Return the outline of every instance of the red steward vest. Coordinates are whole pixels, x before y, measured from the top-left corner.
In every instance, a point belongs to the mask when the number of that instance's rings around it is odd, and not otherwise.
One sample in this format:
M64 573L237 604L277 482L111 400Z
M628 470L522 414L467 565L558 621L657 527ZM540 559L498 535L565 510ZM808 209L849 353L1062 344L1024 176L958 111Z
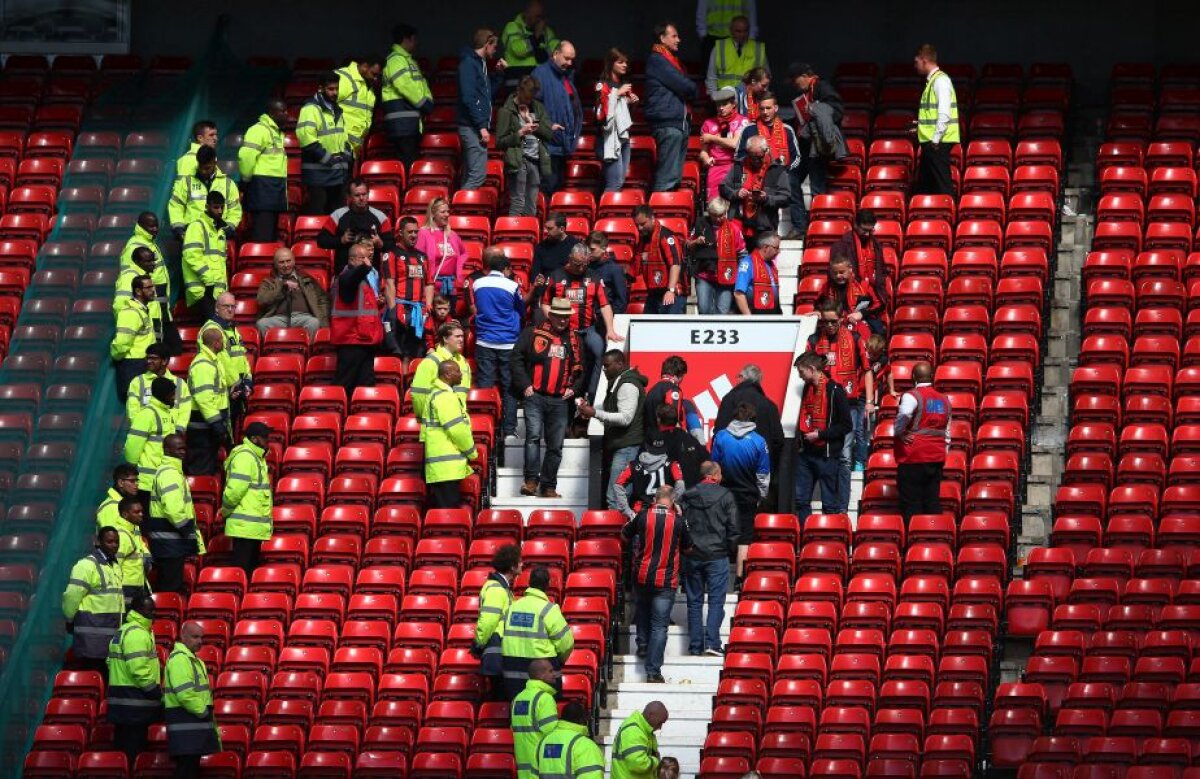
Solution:
M860 356L860 346L855 334L846 327L842 327L839 331L836 343L831 343L826 335L822 333L812 341L812 352L824 356L833 353L833 358L827 357L825 372L829 378L839 383L846 391L848 397L853 400L863 397L862 376L864 366Z
M945 461L947 450L945 434L951 417L951 405L949 399L931 386L921 386L907 392L916 398L917 404L907 435L894 439L894 456L898 464L936 463Z
M331 290L330 337L331 343L345 345L362 345L377 344L381 342L384 334L378 306L378 297L367 280L360 282L356 304L344 304L338 292L338 279L335 279Z

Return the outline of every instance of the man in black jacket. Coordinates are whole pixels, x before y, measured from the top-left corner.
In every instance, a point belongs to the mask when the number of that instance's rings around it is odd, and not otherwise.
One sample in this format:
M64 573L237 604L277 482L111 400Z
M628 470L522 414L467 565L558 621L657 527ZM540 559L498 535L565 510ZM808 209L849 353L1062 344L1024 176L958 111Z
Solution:
M692 547L685 555L683 564L684 584L688 606L689 654L721 656L724 652L720 638L720 630L724 617L724 604L729 578L730 558L736 555L740 532L736 504L732 493L721 485L722 476L720 466L709 460L700 465L701 481L687 491L679 501L684 513L684 521ZM704 597L707 592L709 613L705 624L703 617Z
M734 163L719 186L720 195L731 204L729 218L740 221L747 248L752 249L757 246L757 235L778 230L780 209L792 204L793 194L789 170L777 160L769 157L769 143L765 137L756 135L746 140L744 157Z
M707 452L704 446L697 441L695 437L679 428L677 413L673 405L659 405L656 412L657 430L646 431L644 447L655 447L665 451L671 460L679 464L682 470L684 483L689 486L697 483L701 480L700 466L707 457Z
M773 471L778 467L779 457L785 442L785 438L780 419L780 412L778 407L766 394L761 385L762 379L762 369L755 364L751 363L744 366L738 374L739 383L730 390L721 400L713 429L713 434L726 428L734 418L737 407L742 403L749 403L755 407L757 431L763 436L768 446Z
M347 205L339 207L329 215L324 229L315 238L319 247L335 251L335 274L339 274L346 265L351 245L368 240L373 248L372 263L377 267L382 267L383 254L396 251L394 230L391 220L384 212L369 205L369 186L363 178L350 181Z
M797 431L797 448L795 509L798 514L806 515L810 509L815 486L819 482L821 489L821 512L829 514L845 513L848 509L850 488L849 464L841 456L846 436L852 434L853 426L849 402L844 388L838 383L827 378L824 372L825 358L813 353L807 353L796 359L795 367L805 385Z

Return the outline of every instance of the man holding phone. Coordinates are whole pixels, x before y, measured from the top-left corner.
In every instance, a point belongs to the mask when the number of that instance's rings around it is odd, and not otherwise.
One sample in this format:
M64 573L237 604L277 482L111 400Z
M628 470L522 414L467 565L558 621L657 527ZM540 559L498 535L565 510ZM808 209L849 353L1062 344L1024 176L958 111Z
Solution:
M730 218L740 221L747 248L755 248L759 235L778 231L780 209L787 206L792 201L789 172L777 159L767 156L771 146L764 136L753 136L746 143L744 159L735 162L719 188L721 196L730 203Z
M393 253L396 249L393 225L389 217L380 210L369 205L369 188L366 181L359 178L350 182L348 204L333 211L326 222L325 227L316 237L319 247L335 251L335 276L346 266L350 247L361 242L369 241L373 248L373 260L376 265L380 265L383 253Z

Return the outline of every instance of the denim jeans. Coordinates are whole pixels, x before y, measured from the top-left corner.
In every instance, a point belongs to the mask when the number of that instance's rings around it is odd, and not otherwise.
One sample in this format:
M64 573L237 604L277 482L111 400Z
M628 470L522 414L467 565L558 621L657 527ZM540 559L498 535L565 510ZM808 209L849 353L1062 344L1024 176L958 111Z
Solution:
M676 295L675 302L670 306L664 306L663 301L664 291L648 292L644 310L645 314L682 314L686 313L687 298L683 295Z
M470 190L477 189L482 186L486 178L487 151L477 129L459 126L458 131L461 143L463 171L462 188Z
M636 643L639 648L644 647L648 650L643 667L648 675L661 674L671 610L675 601L675 588L664 588L634 584L635 605Z
M557 484L557 475L562 457L562 450L570 414L570 401L535 393L524 400L525 416L524 475L525 479L537 479L541 488L554 488ZM543 439L545 444L544 457L542 449Z
M733 291L732 287L723 287L697 277L696 282L697 308L700 315L727 315L732 311Z
M497 349L481 346L477 344L475 350L477 369L475 378L477 387L482 388L499 387L502 401L502 431L505 436L514 434L517 426L517 401L511 393L510 361L512 350Z
M865 407L865 403L861 401L850 401L850 408L853 425L853 434L846 436L843 447L843 459L849 469L853 470L855 463L865 463L869 454L869 445Z
M627 139L621 142L620 156L615 160L602 160L605 193L619 191L623 188L625 179L628 171L631 159L631 142Z
M615 509L615 495L618 488L616 481L623 469L636 459L640 450L640 446L630 446L615 450L611 455L610 468L610 475L606 492L606 504L609 509Z
M651 129L657 148L657 162L653 182L653 191L673 191L680 186L683 166L687 149L687 134L681 122L681 126L656 126Z
M826 513L843 513L847 510L849 499L850 473L840 454L829 457L800 451L796 460L795 495L795 512L803 517L809 513L815 487L819 483L821 487L821 512Z
M683 559L684 586L687 598L689 642L689 652L699 653L707 649L720 649L722 645L720 631L724 617L726 593L729 579L730 565L728 557L711 560ZM706 593L708 600L708 611L707 622L703 618L703 607Z
M802 161L799 165L789 171L790 187L792 195L792 201L789 207L789 214L793 229L803 234L807 232L809 221L808 213L805 203L802 185L808 174L807 161Z
M602 358L606 344L605 337L601 335L594 325L590 328L580 332L580 339L586 350L584 357L585 368L588 372L588 399L594 402L602 369Z
M537 198L541 180L538 162L527 158L522 158L521 168L515 172L509 172L507 176L510 199L509 216L534 216L537 212Z

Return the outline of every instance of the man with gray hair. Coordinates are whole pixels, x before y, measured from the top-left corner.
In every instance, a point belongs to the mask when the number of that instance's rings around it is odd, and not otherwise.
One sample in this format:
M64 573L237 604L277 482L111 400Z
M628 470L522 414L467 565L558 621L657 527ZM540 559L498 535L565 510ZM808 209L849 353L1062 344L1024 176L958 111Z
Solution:
M257 293L258 313L257 327L261 336L265 337L269 329L299 327L305 329L311 340L320 327L328 327L329 315L329 297L314 277L297 269L293 252L288 247L280 247L274 253L272 274L263 280Z
M734 419L738 406L743 403L748 403L754 406L756 413L756 427L767 443L773 473L778 467L780 454L785 443L785 439L781 424L779 407L771 399L763 388L763 373L760 367L753 363L748 363L738 373L738 383L722 398L713 429L713 435L727 427ZM772 484L772 494L777 485ZM772 502L768 496L768 506Z
M793 201L788 169L778 158L770 156L770 142L762 135L753 135L745 143L745 156L735 161L719 188L721 196L731 204L730 217L740 221L748 247L755 247L759 234L778 231L780 209L788 206Z
M757 246L751 253L740 260L734 290L734 301L741 315L778 315L782 313L780 304L779 275L775 260L780 251L780 237L773 231L764 231L757 236Z

